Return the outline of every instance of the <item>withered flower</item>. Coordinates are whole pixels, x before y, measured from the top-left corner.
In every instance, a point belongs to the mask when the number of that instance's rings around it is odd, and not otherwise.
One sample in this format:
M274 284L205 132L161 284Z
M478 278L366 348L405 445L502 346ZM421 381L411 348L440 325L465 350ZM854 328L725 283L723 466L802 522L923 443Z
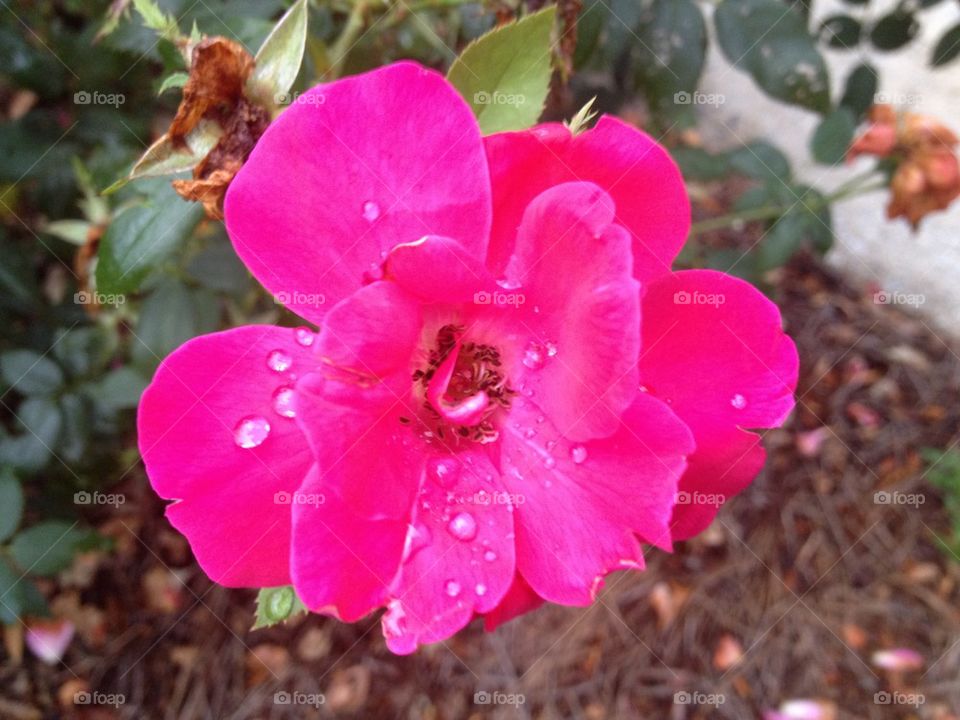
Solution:
M193 178L189 180L175 180L172 184L177 193L187 200L201 202L208 216L215 219L223 219L222 203L227 187L270 122L270 111L248 98L245 93L246 82L254 68L254 59L240 44L222 37L211 37L200 41L193 49L189 77L184 89L181 104L167 134L175 147L187 149L186 137L203 120L211 120L219 125L223 133L216 145L193 169Z
M960 165L955 150L960 141L952 131L933 118L915 113L898 114L888 105L875 105L868 114L871 124L853 143L848 152L848 160L867 153L882 158L890 157L898 161L890 186L892 194L887 207L887 218L905 217L915 230L924 216L936 211L946 209L960 194Z

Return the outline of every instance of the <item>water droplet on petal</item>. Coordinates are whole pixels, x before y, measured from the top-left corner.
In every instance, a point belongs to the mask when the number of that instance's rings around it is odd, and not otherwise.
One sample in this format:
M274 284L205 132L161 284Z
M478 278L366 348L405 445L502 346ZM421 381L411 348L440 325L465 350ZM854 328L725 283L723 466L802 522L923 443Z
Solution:
M581 445L577 445L572 447L570 452L572 461L577 464L581 464L586 460L587 456L587 451L585 447Z
M475 587L475 591L476 595L481 597L485 595L487 591L486 585L482 583L478 583Z
M274 392L272 406L276 413L281 416L287 418L294 418L296 414L293 404L294 396L294 388L291 386L282 386Z
M445 590L446 594L450 597L456 597L460 594L461 588L461 584L454 580L448 580L445 584Z
M546 468L551 469L555 467L556 461L554 457L550 455L548 455L543 459L543 463Z
M528 428L524 433L524 437L527 439L531 439L536 436L536 432L537 431L532 428Z
M372 222L378 219L380 215L380 207L376 202L368 201L363 204L363 216L367 221Z
M746 407L747 403L746 398L741 394L737 393L732 397L730 402L732 406L736 409L742 409Z
M435 458L428 461L426 472L428 477L441 487L446 488L452 488L456 483L459 476L459 469L457 461L452 458Z
M484 554L484 559L488 562L494 562L497 558L497 553L492 550L487 550Z
M458 539L464 541L470 541L477 535L477 528L476 521L470 513L462 512L454 516L450 521L448 525L448 529L451 534Z
M555 357L558 352L558 348L556 344L548 341L545 345L546 351L548 357Z
M544 349L538 344L532 341L527 347L522 361L523 365L528 368L534 370L538 370L544 366Z
M270 369L278 373L282 373L288 370L292 365L292 359L290 355L281 350L272 350L267 357L267 364Z
M270 432L270 425L266 418L259 416L247 416L239 421L234 429L234 440L237 446L247 449L256 447L262 444L266 439Z
M315 337L315 333L305 326L296 327L294 331L296 342L303 347L309 347L313 344Z

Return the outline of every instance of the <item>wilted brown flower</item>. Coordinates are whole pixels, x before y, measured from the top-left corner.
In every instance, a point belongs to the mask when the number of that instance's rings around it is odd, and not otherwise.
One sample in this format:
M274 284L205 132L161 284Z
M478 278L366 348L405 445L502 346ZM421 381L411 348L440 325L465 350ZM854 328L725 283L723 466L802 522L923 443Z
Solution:
M960 141L952 131L933 118L915 113L897 114L890 105L875 105L869 112L870 125L853 143L848 152L848 160L866 154L884 158L891 157L900 161L890 183L892 194L886 211L889 218L905 217L915 229L922 218L933 212L947 208L960 194L960 163L954 150Z

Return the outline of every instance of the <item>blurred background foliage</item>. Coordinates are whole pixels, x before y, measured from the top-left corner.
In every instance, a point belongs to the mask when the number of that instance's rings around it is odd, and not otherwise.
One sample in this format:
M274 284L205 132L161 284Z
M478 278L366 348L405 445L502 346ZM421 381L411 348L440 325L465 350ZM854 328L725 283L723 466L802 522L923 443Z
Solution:
M0 593L15 585L0 619L11 623L14 613L42 614L44 598L33 583L15 583L24 572L39 578L65 568L74 550L105 542L84 527L97 509L84 504L75 493L140 481L134 415L139 396L162 357L189 338L225 327L254 322L296 323L255 283L237 259L220 222L206 219L200 206L181 200L165 179L137 180L108 195L103 194L167 128L177 109L186 66L162 18L173 17L180 32L229 37L254 52L290 3L279 0L161 0L155 5L146 1L28 0L0 10L0 308ZM856 184L827 196L794 180L788 160L771 139L719 155L686 142L684 132L697 126L697 106L687 98L697 91L709 43L716 42L726 58L770 96L823 117L810 145L814 158L829 165L841 161L878 88L877 69L864 61L844 80L842 93L833 93L822 49L870 46L887 53L909 44L917 32L917 18L937 0L905 2L878 18L865 12L868 0L849 0L847 9L812 27L809 0L722 0L709 8L692 0L561 0L558 6L557 80L547 108L547 118L567 118L594 96L598 111L615 113L640 104L646 129L669 144L691 185L733 182L737 190L729 211L742 222L757 221L770 231L737 271L754 275L780 266L803 246L822 253L831 245L830 205ZM309 3L309 36L296 90L307 88L320 79L355 73L405 57L445 70L461 48L493 26L548 4L541 1L377 0L315 0ZM725 267L733 250L695 241L683 254L685 264ZM960 24L946 28L929 61L943 66L955 60L960 48ZM96 288L97 263L127 263L108 288ZM729 223L725 217L702 220L693 231L704 236ZM947 492L958 493L957 472L940 483ZM158 10L154 27L143 21Z

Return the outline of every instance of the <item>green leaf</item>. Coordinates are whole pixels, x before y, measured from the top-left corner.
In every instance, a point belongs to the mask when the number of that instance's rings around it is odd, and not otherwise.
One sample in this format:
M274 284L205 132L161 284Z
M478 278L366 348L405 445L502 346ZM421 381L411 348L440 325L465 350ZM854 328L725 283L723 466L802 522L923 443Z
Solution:
M91 404L88 399L74 393L69 393L62 396L59 400L60 411L63 419L63 424L57 447L57 453L64 461L70 464L77 463L85 456L92 429L90 420L93 415Z
M853 49L860 41L862 30L862 24L857 20L847 15L831 15L823 21L820 27L819 35L830 47L838 49Z
M100 242L96 272L97 290L101 293L120 295L136 291L154 268L171 255L201 219L203 212L198 204L185 202L166 185L162 192L149 200L147 204L131 207L121 212L109 226Z
M165 14L153 0L133 0L133 5L142 18L144 26L154 31L161 37L172 42L176 41L180 34L176 20L173 16Z
M217 330L219 306L215 296L204 290L192 290L173 278L164 281L144 300L133 343L133 357L140 364L147 367L157 366L160 360L181 344L197 335Z
M64 219L45 223L42 227L42 231L74 245L83 246L87 241L91 225L90 221L71 219Z
M938 67L948 63L960 55L960 24L958 24L948 30L940 39L934 49L931 61L932 66Z
M74 555L81 547L90 543L92 536L90 532L79 529L76 522L72 523L64 521L46 521L33 526L17 534L10 543L10 555L21 570L32 575L45 576L52 575L68 567L72 561Z
M728 153L727 158L733 170L745 176L766 181L780 179L789 179L791 172L789 161L783 153L768 143L761 141L755 141Z
M725 55L733 65L750 73L759 87L774 98L824 113L830 106L828 70L825 63L806 27L804 16L793 6L786 6L779 0L722 0L714 15L714 19L718 40Z
M282 586L271 588L264 588L259 591L256 602L256 619L252 629L258 629L272 626L285 621L298 614L307 612L306 608L291 586Z
M800 213L789 212L774 223L770 230L766 233L760 242L756 252L756 258L758 270L764 272L785 265L802 244L804 238L803 234L806 224Z
M671 154L679 166L685 179L696 181L711 181L723 178L729 170L729 163L727 158L724 154L716 155L712 154L702 148L685 146L681 146L671 150Z
M909 43L917 34L920 28L919 23L912 13L901 9L897 9L881 18L873 27L870 34L871 41L877 49L887 51L895 50Z
M23 349L14 349L0 355L0 374L8 387L24 395L50 395L56 393L62 386L64 378L61 368L49 358L31 350Z
M20 482L8 468L0 469L0 542L4 541L15 532L21 521L24 505L24 498Z
M101 325L75 327L65 331L58 331L57 340L53 348L52 353L72 378L80 378L104 369L117 349L118 341L117 334Z
M222 130L217 123L209 120L201 120L198 125L185 137L186 147L175 146L166 133L149 147L135 164L125 180L129 180L145 177L165 176L192 170L218 143L222 135Z
M704 64L707 45L706 25L700 8L691 0L657 0L642 16L637 32L638 40L634 47L637 54L637 83L643 90L654 112L661 113L687 126L695 123L694 106L710 100L716 105L724 101L721 95L702 95L695 93Z
M31 397L20 404L16 411L17 420L23 431L18 435L4 438L0 447L0 463L5 463L13 467L34 471L41 469L46 463L56 447L62 426L62 416L56 403L51 398Z
M297 0L278 22L260 47L255 58L255 67L247 81L246 88L249 95L267 106L278 103L276 96L286 94L293 85L299 72L306 45L308 21L308 5L306 0Z
M824 164L835 165L843 161L852 142L856 127L856 121L854 115L848 108L840 107L824 118L814 132L811 143L811 150L814 157L817 161Z
M170 89L177 88L183 88L189 79L189 74L185 72L175 72L166 77L162 82L157 92L158 96Z
M840 101L840 105L849 109L858 120L865 116L868 109L874 104L879 82L878 73L872 65L864 63L854 68L851 72L846 81L844 93Z
M472 108L484 134L525 129L535 124L540 116L549 90L552 57L551 38L555 20L555 6L550 6L518 21L498 28L472 42L452 64L447 77Z
M47 614L46 602L34 583L15 568L5 559L0 556L0 622L10 625L15 624L25 615L43 615Z
M147 379L140 373L130 367L121 367L110 371L97 383L95 396L98 404L110 411L116 411L136 408L140 398L148 383Z

